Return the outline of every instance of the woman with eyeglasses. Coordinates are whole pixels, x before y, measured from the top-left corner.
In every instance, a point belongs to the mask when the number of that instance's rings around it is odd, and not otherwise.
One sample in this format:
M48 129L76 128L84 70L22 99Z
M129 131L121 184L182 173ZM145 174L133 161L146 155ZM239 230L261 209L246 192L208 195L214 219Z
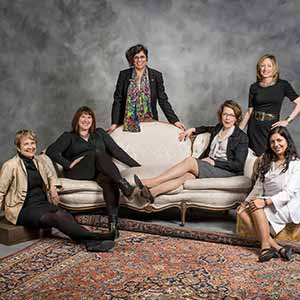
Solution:
M148 51L146 47L140 44L138 44L129 48L126 52L126 58L130 66L130 68L120 72L117 82L114 94L114 101L112 107L112 126L107 130L109 134L114 131L119 125L124 125L122 130L132 132L140 132L140 122L145 122L154 120L158 120L157 101L169 122L181 129L185 129L184 124L180 122L171 105L168 100L168 96L165 92L162 74L158 71L148 67Z
M239 104L232 100L226 100L220 107L218 111L219 124L215 126L202 126L195 128L191 128L179 134L179 140L183 140L192 136L207 132L211 133L209 144L205 152L198 158L188 157L179 163L167 170L158 176L147 179L139 179L135 174L135 180L137 185L141 190L141 196L150 202L154 202L155 197L168 192L174 190L183 184L187 180L197 178L226 177L235 176L243 174L244 165L248 152L248 137L238 126L242 116L242 110Z
M256 75L257 81L250 86L248 110L245 115L240 125L240 129L244 129L248 123L247 133L249 138L249 147L259 156L263 154L267 146L267 139L270 129L280 126L286 126L294 120L300 111L300 98L288 81L279 78L279 70L277 61L275 56L271 54L264 54L258 61L256 67ZM280 114L282 103L285 97L289 98L295 106L290 115L284 120L280 120Z

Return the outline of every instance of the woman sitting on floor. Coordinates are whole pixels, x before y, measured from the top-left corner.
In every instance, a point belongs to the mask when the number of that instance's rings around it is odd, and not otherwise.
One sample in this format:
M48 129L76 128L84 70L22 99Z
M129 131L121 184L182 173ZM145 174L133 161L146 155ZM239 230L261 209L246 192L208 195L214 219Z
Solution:
M51 172L42 156L36 155L37 143L37 138L35 133L30 130L21 130L16 134L15 143L17 150L17 155L3 164L0 175L0 206L4 211L6 219L11 223L33 228L45 228L54 227L78 242L85 243L88 250L95 251L106 251L114 247L114 235L110 233L108 234L93 233L80 226L74 219L70 213L56 206L59 202L56 186L58 184L56 176ZM45 191L49 192L52 204L49 202Z
M271 235L276 235L285 227L287 223L300 223L300 162L295 145L291 137L286 128L282 127L276 127L269 132L267 149L263 156L258 169L258 178L252 191L243 204L238 208L237 212L250 231L258 237L261 243L261 252L258 261L263 262L279 256L287 260L291 260L292 250L290 247L282 247L275 242Z
M218 116L220 123L215 126L201 126L197 128L192 128L180 133L179 138L181 140L188 138L192 135L197 135L201 133L207 132L211 133L209 144L205 152L198 158L188 157L181 162L172 167L158 176L148 179L140 179L135 175L136 184L141 188L141 195L149 201L153 202L155 197L173 190L179 187L187 180L197 178L224 177L234 176L243 174L243 170L248 151L248 137L238 126L242 116L242 111L239 104L232 100L227 100L219 107Z
M140 165L115 143L113 139L101 128L96 128L96 121L94 111L88 107L84 106L78 109L73 118L72 123L72 128L71 132L64 132L53 144L48 147L46 153L53 161L58 163L63 166L65 177L78 180L96 180L103 190L103 194L107 210L109 216L110 228L111 232L116 232L117 228L118 209L120 193L119 188L126 197L130 197L135 188L129 184L126 179L122 177L118 169L111 159L113 157L126 164L132 167Z

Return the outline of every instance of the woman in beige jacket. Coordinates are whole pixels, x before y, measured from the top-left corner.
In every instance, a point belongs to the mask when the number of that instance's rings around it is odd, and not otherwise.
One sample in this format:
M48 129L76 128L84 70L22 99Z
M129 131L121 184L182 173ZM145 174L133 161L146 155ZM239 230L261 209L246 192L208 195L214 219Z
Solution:
M6 219L13 224L34 228L39 228L54 227L69 236L74 240L86 244L88 250L97 251L106 251L110 249L114 246L114 238L113 234L103 234L91 232L80 226L74 219L72 215L63 209L58 207L59 199L56 188L58 184L57 178L49 168L46 161L47 159L46 155L36 155L37 143L37 138L34 132L30 130L22 130L16 133L15 143L17 150L17 155L3 164L0 174L0 207L4 211Z

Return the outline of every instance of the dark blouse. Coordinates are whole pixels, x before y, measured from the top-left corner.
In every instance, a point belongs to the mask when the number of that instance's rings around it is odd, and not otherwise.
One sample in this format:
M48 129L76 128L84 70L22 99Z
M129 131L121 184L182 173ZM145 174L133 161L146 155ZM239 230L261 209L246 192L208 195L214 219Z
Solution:
M276 84L268 87L264 87L260 86L259 82L255 82L250 86L249 95L249 102L248 106L254 108L254 111L259 111L274 114L279 117L280 112L282 104L284 97L288 97L292 101L293 101L300 96L295 92L293 88L288 81L279 79Z
M26 157L19 153L19 155L23 162L25 166L27 174L27 180L28 184L26 197L23 205L17 220L17 224L32 227L39 228L41 227L40 220L45 213L57 211L59 208L50 203L49 203L46 192L44 190L44 183L42 178L32 159Z
M89 140L87 141L82 138L77 134L70 132L65 132L52 144L47 148L46 154L54 161L62 165L65 170L68 170L72 161L84 155L88 152L92 150L98 150L107 152L111 156L126 164L131 167L138 166L141 165L132 158L121 148L117 144L102 128L97 128L95 132L90 134Z

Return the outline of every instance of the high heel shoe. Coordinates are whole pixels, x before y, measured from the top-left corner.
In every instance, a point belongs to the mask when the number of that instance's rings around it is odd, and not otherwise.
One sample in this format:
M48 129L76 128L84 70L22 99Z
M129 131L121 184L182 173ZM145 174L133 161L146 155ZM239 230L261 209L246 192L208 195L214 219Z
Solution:
M136 188L131 185L130 184L125 178L122 178L118 183L118 185L123 194L127 197L130 197L131 196L135 189Z
M154 203L155 198L154 197L151 193L150 189L146 186L142 186L144 187L141 189L140 195L150 203L152 203L150 204Z
M134 180L137 187L141 189L143 189L144 185L138 176L135 174L134 176Z

